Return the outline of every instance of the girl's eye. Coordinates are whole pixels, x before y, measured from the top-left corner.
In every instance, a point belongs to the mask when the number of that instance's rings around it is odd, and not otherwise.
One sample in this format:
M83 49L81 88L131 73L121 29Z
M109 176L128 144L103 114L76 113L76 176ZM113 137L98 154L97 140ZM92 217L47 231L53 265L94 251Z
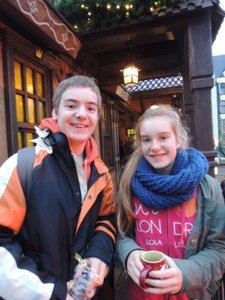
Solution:
M169 138L167 136L163 136L160 138L163 142L164 141Z
M143 138L142 141L144 143L146 143L150 141L150 139L148 138Z

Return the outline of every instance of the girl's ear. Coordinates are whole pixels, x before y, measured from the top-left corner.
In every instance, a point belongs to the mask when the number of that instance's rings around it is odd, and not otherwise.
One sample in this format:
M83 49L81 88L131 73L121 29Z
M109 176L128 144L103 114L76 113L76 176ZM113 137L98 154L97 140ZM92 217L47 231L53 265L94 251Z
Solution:
M54 120L57 120L57 114L54 108L52 111L52 116Z
M181 143L179 139L176 139L177 149L180 149Z

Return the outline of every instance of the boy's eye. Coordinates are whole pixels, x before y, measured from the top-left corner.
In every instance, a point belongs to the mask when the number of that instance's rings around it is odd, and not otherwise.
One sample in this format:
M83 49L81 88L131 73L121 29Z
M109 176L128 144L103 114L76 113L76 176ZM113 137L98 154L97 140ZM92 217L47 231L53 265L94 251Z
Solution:
M88 110L91 111L96 111L96 108L94 107L89 107Z
M91 112L97 112L98 109L96 105L91 105L87 107L87 110Z
M70 108L75 108L76 106L76 104L72 102L68 102L70 103L66 103L65 107Z

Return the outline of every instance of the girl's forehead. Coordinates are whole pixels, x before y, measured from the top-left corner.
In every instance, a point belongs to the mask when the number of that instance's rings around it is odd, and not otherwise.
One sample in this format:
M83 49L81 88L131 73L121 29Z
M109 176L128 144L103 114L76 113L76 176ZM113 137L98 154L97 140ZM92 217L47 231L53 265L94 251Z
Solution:
M161 124L165 124L163 125L168 124L170 127L172 123L170 118L167 116L152 116L154 117L144 119L141 123L141 125L144 124L150 124L152 123L160 125Z
M168 131L173 131L173 129L171 121L167 116L158 116L143 120L140 125L140 133L141 135L151 133L151 134Z

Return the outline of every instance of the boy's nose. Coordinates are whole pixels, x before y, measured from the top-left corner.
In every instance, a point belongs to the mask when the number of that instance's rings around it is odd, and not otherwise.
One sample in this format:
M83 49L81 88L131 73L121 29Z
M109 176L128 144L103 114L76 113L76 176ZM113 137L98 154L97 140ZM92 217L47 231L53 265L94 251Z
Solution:
M86 116L86 112L85 107L81 106L80 106L78 107L77 107L74 113L76 117L85 117Z

